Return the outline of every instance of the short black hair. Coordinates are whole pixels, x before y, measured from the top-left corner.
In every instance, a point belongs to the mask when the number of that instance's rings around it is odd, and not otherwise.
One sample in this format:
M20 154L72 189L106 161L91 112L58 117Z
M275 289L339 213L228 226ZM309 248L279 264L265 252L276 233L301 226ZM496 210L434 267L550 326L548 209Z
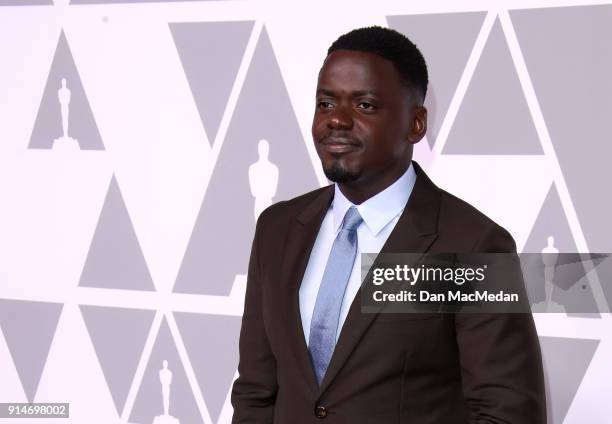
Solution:
M427 91L428 79L427 65L422 54L415 44L404 35L395 30L378 26L372 26L355 29L341 36L328 48L327 55L337 50L349 50L365 52L376 54L392 62L398 71L402 82L409 87L415 87L424 99Z

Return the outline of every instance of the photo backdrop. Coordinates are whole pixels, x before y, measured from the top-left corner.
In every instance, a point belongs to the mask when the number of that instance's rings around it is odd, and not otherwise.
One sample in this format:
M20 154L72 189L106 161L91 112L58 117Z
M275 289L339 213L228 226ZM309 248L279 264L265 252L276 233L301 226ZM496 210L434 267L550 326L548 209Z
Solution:
M0 402L70 402L70 423L162 423L162 388L170 386L169 413L181 423L230 423L232 411L229 395L238 360L237 345L249 252L257 213L261 207L327 184L310 137L317 74L330 42L351 28L376 24L402 31L420 47L428 63L431 81L426 103L430 111L428 136L416 146L415 157L438 185L475 205L511 232L521 252L541 252L551 235L560 252L612 252L611 146L612 132L612 4L574 0L343 1L0 0L0 337ZM546 370L550 424L606 422L612 417L612 366L611 283L589 273L575 289L594 300L600 314L536 314ZM556 301L563 306L563 292Z

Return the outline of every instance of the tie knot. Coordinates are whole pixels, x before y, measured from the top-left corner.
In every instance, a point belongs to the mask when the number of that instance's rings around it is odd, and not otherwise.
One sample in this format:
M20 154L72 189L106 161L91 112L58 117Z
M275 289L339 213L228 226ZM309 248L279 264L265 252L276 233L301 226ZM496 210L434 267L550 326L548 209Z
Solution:
M356 208L353 206L348 209L345 215L342 226L342 230L343 229L350 231L354 230L362 223L363 219Z

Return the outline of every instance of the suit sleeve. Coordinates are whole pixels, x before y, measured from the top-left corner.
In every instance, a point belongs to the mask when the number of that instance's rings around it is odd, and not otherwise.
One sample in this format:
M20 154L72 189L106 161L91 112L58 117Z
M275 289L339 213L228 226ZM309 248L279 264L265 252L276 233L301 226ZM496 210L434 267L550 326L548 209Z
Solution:
M268 341L263 318L261 269L260 258L261 229L265 211L258 221L250 257L247 280L247 285L244 310L240 335L239 348L240 358L238 368L239 376L234 383L231 396L231 401L234 408L232 424L257 424L272 423L277 389L276 361Z
M469 406L469 424L546 424L546 404L540 347L532 315L519 313L500 314L457 314L455 318L457 342L460 354L460 361L464 396ZM486 230L473 248L473 252L517 252L514 241L508 232L495 224Z

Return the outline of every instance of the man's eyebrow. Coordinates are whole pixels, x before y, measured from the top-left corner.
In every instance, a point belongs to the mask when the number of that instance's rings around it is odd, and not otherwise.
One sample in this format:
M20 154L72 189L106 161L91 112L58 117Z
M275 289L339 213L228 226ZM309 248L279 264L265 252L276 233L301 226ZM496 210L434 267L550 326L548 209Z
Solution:
M328 89L324 88L320 88L318 89L317 89L316 93L317 97L318 95L322 95L332 97L336 96L334 95L336 94L332 91Z

